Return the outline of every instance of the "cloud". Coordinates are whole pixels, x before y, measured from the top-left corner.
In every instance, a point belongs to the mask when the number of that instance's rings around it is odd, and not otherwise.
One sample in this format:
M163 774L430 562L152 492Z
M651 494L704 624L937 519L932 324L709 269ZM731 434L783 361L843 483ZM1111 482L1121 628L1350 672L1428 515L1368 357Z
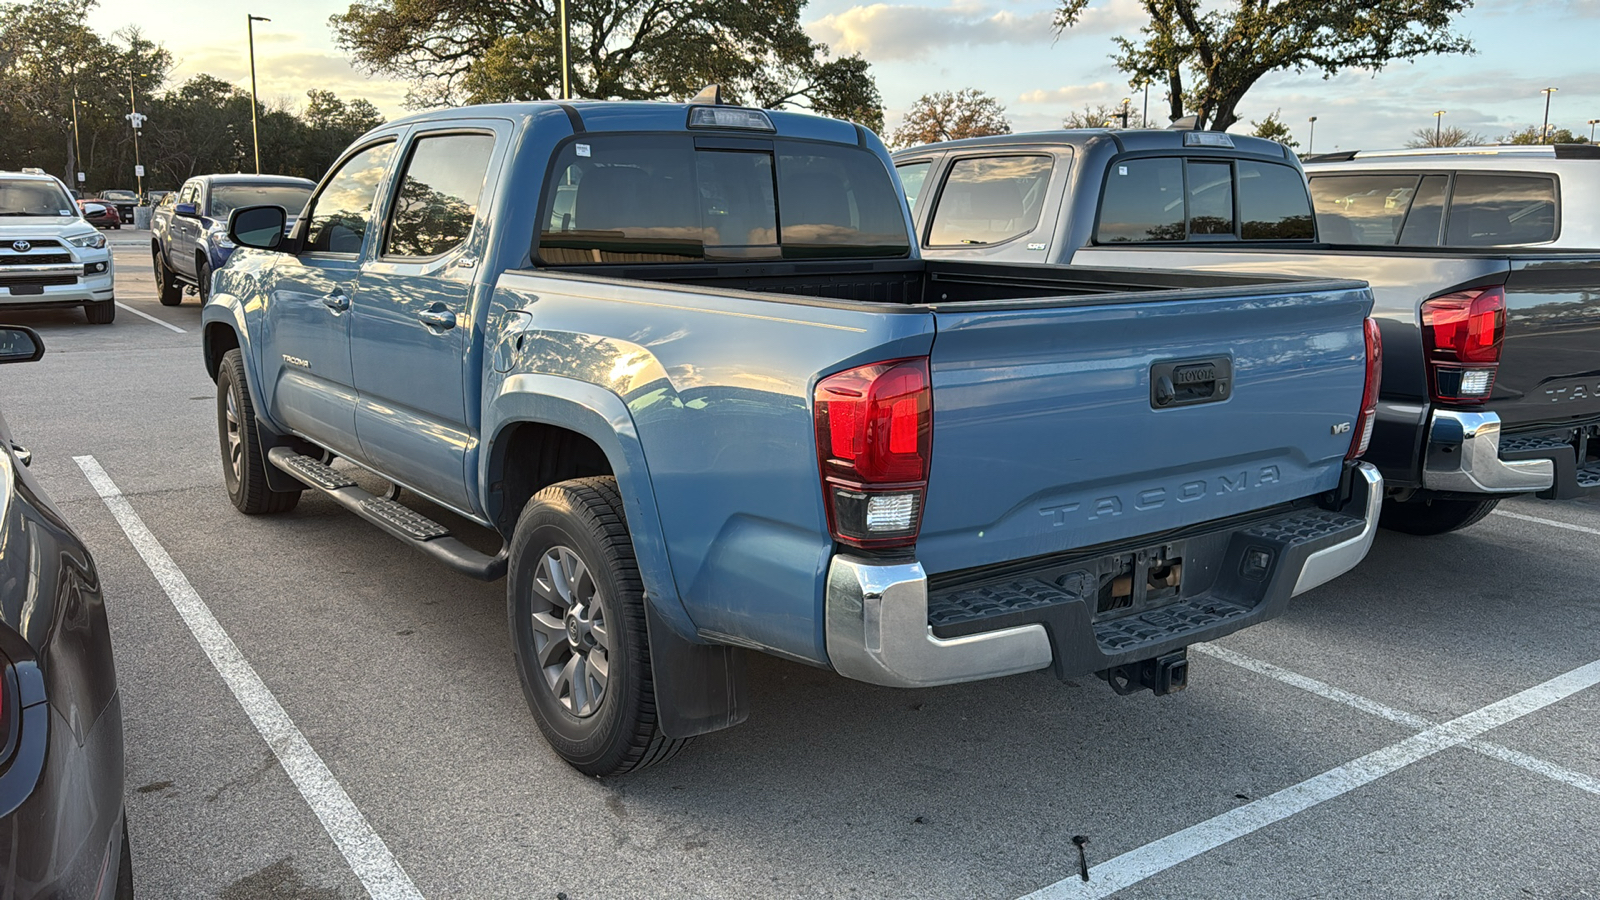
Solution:
M360 97L369 100L391 119L403 113L407 84L391 79L369 77L352 66L346 57L332 52L313 49L300 49L296 41L272 41L273 46L264 49L258 40L256 60L258 94L263 98L291 96L296 106L304 105L307 90L314 88L330 90L346 102ZM206 73L249 89L249 57L222 49L207 48L195 53L182 55L168 82L173 87L200 73Z
M880 3L856 6L828 15L806 26L812 37L828 44L838 54L860 53L874 62L921 59L933 56L941 49L958 46L1050 44L1058 39L1052 22L1057 5L1030 3L1019 9L996 8L980 0L955 0L945 7ZM1146 19L1136 0L1111 0L1088 7L1079 23L1060 37L1132 32Z
M1051 89L1037 89L1023 93L1017 99L1017 103L1025 105L1054 104L1063 104L1074 109L1085 104L1113 104L1119 102L1122 97L1130 96L1127 84L1099 81L1091 84L1067 86Z
M956 3L946 7L876 4L854 7L810 23L806 28L813 38L827 43L836 54L860 53L872 61L909 60L932 56L943 47L995 44L1046 44L1054 38L1049 8L1018 13L1005 9L992 12L980 3Z

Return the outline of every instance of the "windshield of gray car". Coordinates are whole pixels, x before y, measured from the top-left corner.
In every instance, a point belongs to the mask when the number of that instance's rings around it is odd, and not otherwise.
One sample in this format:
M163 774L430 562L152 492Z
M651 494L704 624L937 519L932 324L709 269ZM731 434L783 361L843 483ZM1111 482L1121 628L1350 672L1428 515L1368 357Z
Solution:
M310 186L275 184L214 184L211 189L209 215L215 218L226 218L233 210L253 206L269 205L283 207L290 216L298 216L304 208L311 193Z
M0 216L78 216L76 203L55 183L50 180L0 180Z

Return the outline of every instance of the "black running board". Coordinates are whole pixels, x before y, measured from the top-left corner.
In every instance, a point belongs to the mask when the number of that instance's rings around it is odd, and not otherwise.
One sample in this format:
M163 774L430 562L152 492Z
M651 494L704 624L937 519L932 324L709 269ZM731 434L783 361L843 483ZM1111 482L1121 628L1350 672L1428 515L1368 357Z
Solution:
M268 451L268 458L272 465L309 487L322 492L340 504L406 544L438 560L458 572L484 581L495 581L505 576L507 569L507 552L504 548L496 555L490 556L468 546L453 536L450 529L395 501L365 491L343 473L313 458L296 453L291 447L279 446Z

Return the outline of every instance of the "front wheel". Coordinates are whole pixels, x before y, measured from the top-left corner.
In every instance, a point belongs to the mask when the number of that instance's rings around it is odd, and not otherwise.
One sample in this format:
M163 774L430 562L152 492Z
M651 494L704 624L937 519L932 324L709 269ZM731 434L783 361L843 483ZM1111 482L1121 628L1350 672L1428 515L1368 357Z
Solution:
M182 303L183 295L183 287L176 275L167 264L164 255L157 249L153 255L153 265L158 291L158 297L163 306L177 306Z
M631 772L671 758L688 742L666 738L658 724L645 618L644 594L615 478L576 478L541 490L523 510L512 537L508 573L508 616L518 671L526 699L544 737L559 756L585 774L601 776Z
M209 299L211 284L212 268L209 262L205 260L200 260L197 265L197 291L201 304L204 305Z
M1491 513L1500 502L1499 498L1476 500L1430 498L1405 501L1385 500L1380 517L1380 526L1405 533L1427 536L1443 534L1473 525Z
M261 450L253 408L247 387L246 374L240 349L232 349L224 355L217 373L217 421L225 484L230 499L238 510L249 515L280 513L292 509L300 498L300 491L276 491L269 488L265 468L268 464Z

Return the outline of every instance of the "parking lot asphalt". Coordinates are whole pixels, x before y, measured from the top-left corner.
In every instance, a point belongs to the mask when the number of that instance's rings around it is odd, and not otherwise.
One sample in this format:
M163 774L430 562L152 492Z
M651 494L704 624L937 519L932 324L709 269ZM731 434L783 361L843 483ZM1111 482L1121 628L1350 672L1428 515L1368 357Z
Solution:
M1600 536L1600 502L1513 500L1472 529L1432 539L1383 532L1358 570L1298 599L1289 614L1193 653L1189 690L1176 695L1119 697L1095 678L1063 683L1044 673L916 692L882 689L768 657L754 660L749 722L698 740L674 761L632 776L598 781L575 773L547 750L523 702L509 650L502 583L480 584L443 569L312 493L287 516L246 518L232 508L221 485L213 386L201 365L198 300L166 308L155 300L146 231L115 232L119 313L113 326L86 326L79 311L0 312L7 321L36 326L49 348L43 361L0 371L0 405L40 479L94 552L106 590L126 719L128 806L137 893L149 898L610 898L1425 897L1600 898ZM330 778L307 781L316 770L281 732L262 738L260 695L236 694L196 638L210 633L179 614L199 602ZM111 502L85 475L98 467L115 488ZM1074 836L1083 836L1092 878L1082 882Z

